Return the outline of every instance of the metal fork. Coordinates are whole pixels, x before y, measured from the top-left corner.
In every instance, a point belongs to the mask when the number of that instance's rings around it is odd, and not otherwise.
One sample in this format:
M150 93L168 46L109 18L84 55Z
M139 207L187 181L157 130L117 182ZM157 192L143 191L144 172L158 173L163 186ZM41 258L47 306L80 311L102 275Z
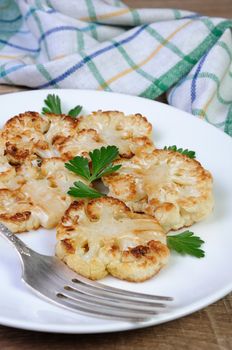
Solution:
M128 291L108 286L88 279L75 273L57 258L40 254L31 249L4 225L0 223L0 234L13 244L20 256L22 265L22 280L35 292L41 296L45 297L47 300L72 311L98 317L128 321L140 322L151 318L168 305L164 303L174 300L170 297L145 294Z

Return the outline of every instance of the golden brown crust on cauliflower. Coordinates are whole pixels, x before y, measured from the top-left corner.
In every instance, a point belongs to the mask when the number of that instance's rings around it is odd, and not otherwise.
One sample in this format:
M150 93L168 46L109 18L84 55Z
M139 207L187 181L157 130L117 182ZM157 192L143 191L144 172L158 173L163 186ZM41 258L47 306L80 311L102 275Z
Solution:
M102 142L108 145L116 145L119 149L119 154L123 157L130 158L136 153L142 150L152 151L154 148L153 142L151 140L152 126L142 114L126 115L124 113L117 111L103 111L99 110L89 115L78 118L78 130L80 131L84 129L94 129L98 134Z
M3 141L2 142L5 155L12 164L16 165L23 164L27 158L33 155L37 155L43 158L48 158L56 156L60 156L58 152L53 146L53 144L57 138L75 137L76 133L77 123L71 116L48 114L42 117L37 112L25 112L8 120L5 125L1 136Z
M45 139L44 135L47 131L49 127L49 121L41 117L38 113L34 112L26 112L14 117L7 121L3 129L2 133L2 137L5 143L5 151L4 153L10 162L15 165L22 164L30 155L35 153L40 154L48 153L49 149L49 145Z
M83 155L88 157L88 153L96 148L109 145L116 145L119 149L120 155L129 159L133 154L143 151L150 152L154 147L151 137L152 126L142 115L138 114L125 116L122 112L112 111L98 111L84 117L80 117L76 119L66 115L47 114L43 116L36 112L26 112L15 116L6 122L1 135L0 154L5 155L10 163L14 165L18 165L22 164L34 154L42 158L61 157L65 160L67 160L78 155Z
M46 140L51 144L53 144L56 138L63 136L61 137L75 136L77 131L76 132L77 124L77 120L67 115L61 114L62 115L51 114L53 113L48 113L44 116L49 122L49 128L46 133Z
M42 160L40 169L41 173L41 178L45 178L48 180L50 187L55 188L62 194L65 196L67 195L67 192L74 182L80 180L86 184L88 184L88 183L85 179L81 178L76 174L73 173L64 167L64 161L60 158L54 157L52 158Z
M9 164L7 158L3 156L0 156L0 189L11 189L15 188L14 183L14 181L16 174L15 168Z
M40 221L41 226L47 228L52 228L56 226L73 199L67 194L68 190L73 184L76 181L81 180L79 177L65 168L63 159L55 157L47 159L43 159L39 167L31 168L28 164L28 171L32 171L32 174L23 185L21 189L25 193L30 197L33 203L35 216L36 214ZM82 181L87 184L85 180Z
M108 197L103 197L89 201L76 201L72 203L66 212L57 228L57 238L56 255L68 265L73 270L85 276L94 280L102 278L109 274L121 279L136 282L144 281L150 278L158 272L167 262L169 255L169 251L166 245L166 237L161 227L155 218L145 214L140 214L134 213L122 202L114 198Z
M41 160L33 156L30 160L28 157L24 164L16 167L12 167L7 163L10 169L4 172L0 172L0 188L13 190L11 191L1 192L2 197L0 213L3 215L1 217L8 226L12 228L13 232L20 232L27 231L31 229L35 229L41 226L45 228L52 228L56 226L73 199L67 193L68 189L72 186L74 181L78 181L79 177L67 170L64 166L63 160L59 158L50 158ZM0 165L0 170L5 170L5 164ZM12 205L12 211L9 209L8 204ZM22 208L22 202L24 205Z
M7 189L0 189L0 221L6 225L12 232L18 232L31 231L29 230L37 229L40 225L38 218L32 212L33 208L33 204L30 199L23 193L19 190L12 191Z
M5 145L5 153L4 153L10 163L15 165L22 164L30 154L30 150L25 148L24 149L25 145L23 144L12 143L8 141L7 141Z
M41 226L48 229L54 228L57 225L66 209L67 209L71 202L71 197L61 191L57 188L52 187L50 181L44 177L44 179L34 180L27 181L21 188L22 192L27 194L27 196L31 198L33 205L33 212L39 220Z
M212 183L212 177L210 173L202 167L199 162L186 156L176 152L156 149L150 154L143 154L143 157L135 156L129 160L124 159L116 162L123 164L117 173L104 177L103 181L105 185L109 187L109 195L117 198L123 201L134 211L147 213L156 217L166 232L172 229L178 229L185 226L189 226L196 222L205 218L212 210L213 206Z
M11 136L20 134L22 131L26 138L27 135L27 131L29 136L31 131L32 131L44 133L48 130L49 126L49 122L40 116L40 114L36 112L28 111L29 112L22 113L9 119L5 124L4 128L3 129L3 133Z
M104 144L96 131L97 130L89 129L83 129L77 133L75 137L70 136L68 137L59 137L55 139L54 144L54 145L57 149L61 155L62 159L67 160L68 160L75 157L76 156L86 156L88 157L89 152L92 151L97 148L100 148L105 145L105 142Z

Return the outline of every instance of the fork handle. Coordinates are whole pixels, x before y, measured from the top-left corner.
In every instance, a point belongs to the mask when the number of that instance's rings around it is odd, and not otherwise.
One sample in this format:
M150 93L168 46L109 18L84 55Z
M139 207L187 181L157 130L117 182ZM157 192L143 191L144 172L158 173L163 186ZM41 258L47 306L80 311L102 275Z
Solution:
M11 231L7 228L4 224L0 223L0 234L9 241L10 241L21 257L26 256L31 256L31 254L32 250L20 239Z

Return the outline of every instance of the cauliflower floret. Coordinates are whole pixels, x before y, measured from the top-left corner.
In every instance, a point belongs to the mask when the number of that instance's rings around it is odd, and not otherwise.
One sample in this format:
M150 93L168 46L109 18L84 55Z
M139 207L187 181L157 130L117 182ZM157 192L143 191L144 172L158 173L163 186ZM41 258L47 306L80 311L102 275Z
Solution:
M77 126L77 122L76 119L66 115L58 115L54 114L50 113L52 114L46 114L45 118L49 121L49 128L47 132L46 133L46 139L49 144L53 144L56 139L57 138L63 136L61 137L66 137L71 136L71 137L75 136L77 132L76 130Z
M212 178L211 174L200 165L197 161L179 153L165 150L155 150L150 154L143 154L143 157L134 156L133 158L115 161L123 166L114 174L104 177L103 182L109 189L109 195L124 201L133 211L146 213L155 216L166 232L172 229L176 230L184 226L189 226L198 221L202 220L211 212L213 207Z
M65 214L57 228L57 238L56 255L67 264L70 268L84 276L94 280L104 278L108 273L121 279L138 282L146 280L150 278L154 275L167 263L169 255L169 251L166 245L166 237L161 227L154 217L144 214L138 214L134 213L122 202L114 198L105 197L87 202L83 201L73 202Z
M65 211L71 203L71 198L67 195L56 188L51 187L49 179L43 179L33 180L33 179L28 181L22 186L21 190L27 197L31 198L33 205L33 212L38 218L41 226L48 229L55 227L59 221Z
M0 189L0 221L6 225L12 232L21 232L33 230L39 228L40 224L38 217L33 213L33 205L30 199L23 193L19 190L12 191L7 189Z
M22 191L30 197L34 205L34 210L40 221L41 226L48 228L52 228L56 226L65 211L71 203L71 199L69 195L67 195L67 190L73 182L68 179L68 171L65 169L63 161L58 158L43 159L39 168L39 176L36 177L32 175L25 183L22 187Z
M49 126L49 121L43 118L38 114L40 113L34 112L29 111L18 115L11 118L6 122L4 127L3 130L3 134L9 136L9 137L20 136L25 138L25 141L31 140L32 133L40 133L44 134L48 130Z
M32 155L26 159L24 163L19 166L16 167L16 173L17 181L20 186L23 184L27 181L33 179L37 179L41 178L41 164L42 160L38 157L36 155Z
M18 187L17 184L17 182L15 180L16 176L16 172L14 167L11 166L8 162L7 158L4 156L0 156L0 189L14 189Z
M42 227L48 228L52 228L57 225L64 213L71 203L73 199L67 194L68 190L72 186L74 182L80 180L87 184L87 182L65 168L63 159L57 158L50 158L48 159L43 159L38 170L34 169L39 173L32 173L32 175L25 183L21 189L32 200L35 214L39 219ZM30 171L34 171L33 167Z
M26 112L10 119L5 125L2 134L2 142L0 145L0 153L2 148L3 148L8 159L11 163L17 165L21 164L29 157L35 154L43 158L59 157L60 155L56 147L52 145L61 138L75 138L77 125L77 121L69 116L63 115L48 114L42 117L37 112Z
M9 190L19 189L23 183L24 184L28 179L35 178L39 178L40 174L40 169L38 165L40 160L35 156L28 157L23 164L19 165L15 167L10 164L6 156L0 156L0 189L11 189Z
M11 201L14 202L19 213L14 217L14 221L13 232L21 232L37 228L41 226L45 228L52 228L57 225L64 213L71 203L72 199L67 193L69 187L73 185L74 182L80 180L78 176L67 170L64 166L63 160L56 158L52 158L41 160L33 156L30 160L28 157L24 163L16 168L11 167L14 171L12 180L8 175L8 182L2 184L5 186L14 184L14 189L17 189L14 196L14 191L3 192L4 198L1 205L4 216L6 221L6 215L10 209L8 207L9 196ZM27 202L29 209L25 209L28 213L23 216L20 214L22 205L20 201L20 207L17 199L19 195L19 192L23 199L23 204L27 207ZM11 214L9 218L14 214L14 208L13 206ZM5 207L6 214L4 211L4 205ZM1 179L1 172L0 174L0 181ZM24 218L25 223L22 222ZM21 218L17 220L15 218Z
M66 194L69 189L73 184L76 181L81 181L88 185L90 184L86 181L86 180L82 178L65 168L64 162L62 159L58 158L51 158L49 159L44 159L41 164L41 173L42 177L47 179L49 181L50 187L55 188L61 192L61 193Z
M96 130L102 142L106 145L116 145L119 149L119 154L124 157L129 158L134 154L142 150L152 151L154 148L153 142L151 141L152 125L148 122L146 118L139 114L125 116L124 113L116 111L98 111L91 114L92 115L84 116L77 119L79 132L84 129L92 129Z
M86 156L88 157L89 152L92 151L97 148L100 148L106 144L102 142L96 130L90 129L83 129L74 137L60 137L55 140L54 145L58 150L64 160L68 160L75 157L76 156L80 155L81 156Z
M33 155L37 155L41 158L61 157L65 160L70 159L77 155L83 155L88 156L89 152L96 148L114 144L119 148L120 156L129 157L140 151L145 151L149 152L155 148L151 140L151 133L152 129L151 124L147 122L146 118L139 114L126 116L120 112L103 112L101 111L92 113L92 115L75 119L66 115L47 114L43 117L35 112L26 112L10 119L5 125L1 135L0 154L5 155L10 163L16 165L22 164Z
M66 210L72 202L72 198L67 193L68 189L78 177L73 174L68 172L65 168L62 160L46 159L41 167L35 166L28 161L19 167L15 176L15 182L18 186L18 189L14 191L1 190L0 199L0 212L2 212L1 218L7 223L11 224L12 232L22 232L37 228L41 226L49 229L55 227L58 223ZM52 175L52 168L54 172Z
M4 140L2 131L0 131L0 156L4 156L5 150L5 140Z
M48 130L49 126L49 122L43 118L36 112L26 112L14 117L7 121L3 129L2 135L5 145L5 154L8 159L11 163L16 165L21 164L32 154L35 153L42 156L46 156L50 153L50 149L49 145L45 139L44 134Z

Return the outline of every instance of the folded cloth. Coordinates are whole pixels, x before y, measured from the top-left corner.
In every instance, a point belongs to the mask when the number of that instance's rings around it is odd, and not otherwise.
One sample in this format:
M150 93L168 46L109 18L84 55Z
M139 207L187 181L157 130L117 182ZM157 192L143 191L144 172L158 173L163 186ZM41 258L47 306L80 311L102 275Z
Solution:
M0 84L23 85L35 88L78 88L113 91L154 99L166 91L170 104L204 119L232 135L232 21L220 18L210 18L186 11L170 9L132 9L119 0L31 0L0 0Z

